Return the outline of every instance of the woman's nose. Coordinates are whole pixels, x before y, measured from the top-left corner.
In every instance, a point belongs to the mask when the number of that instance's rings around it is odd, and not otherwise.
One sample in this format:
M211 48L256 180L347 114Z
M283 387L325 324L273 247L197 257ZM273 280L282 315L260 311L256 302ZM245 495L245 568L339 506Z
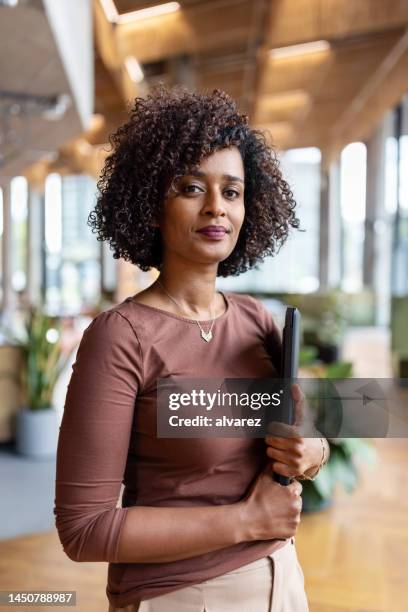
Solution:
M223 201L222 194L215 192L207 192L204 207L204 211L213 213L216 216L225 215L225 205Z

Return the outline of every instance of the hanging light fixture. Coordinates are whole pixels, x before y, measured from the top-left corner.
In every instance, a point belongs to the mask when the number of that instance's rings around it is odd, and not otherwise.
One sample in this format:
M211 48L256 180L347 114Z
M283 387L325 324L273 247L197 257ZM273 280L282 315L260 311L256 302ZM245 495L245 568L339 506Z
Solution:
M167 2L136 10L121 14L119 14L113 0L100 0L100 2L107 18L111 23L120 24L128 23L172 13L180 10L180 4L177 2Z
M0 91L0 166L12 159L18 157L25 144L30 141L31 127L32 121L35 117L49 121L58 121L63 117L72 103L71 97L67 94L61 94L53 96L41 96L16 92L4 91Z

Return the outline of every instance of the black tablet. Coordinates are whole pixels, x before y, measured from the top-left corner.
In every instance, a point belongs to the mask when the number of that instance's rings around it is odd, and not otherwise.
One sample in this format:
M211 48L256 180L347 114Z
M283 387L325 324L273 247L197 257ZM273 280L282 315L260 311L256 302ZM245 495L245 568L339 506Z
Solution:
M280 417L280 421L289 424L293 424L295 415L294 402L291 395L289 384L297 378L298 373L300 342L300 313L298 309L294 307L287 307L283 332L282 343L281 370L281 378L285 380L285 390L282 403ZM291 482L291 479L282 475L274 473L274 480L285 486Z

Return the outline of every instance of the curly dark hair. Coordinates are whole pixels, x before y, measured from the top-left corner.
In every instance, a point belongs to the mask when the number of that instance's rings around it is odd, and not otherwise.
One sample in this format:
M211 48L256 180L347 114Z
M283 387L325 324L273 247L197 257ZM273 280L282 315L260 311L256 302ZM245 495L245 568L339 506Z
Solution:
M168 188L176 176L186 174L214 151L235 145L241 153L245 172L245 189L244 194L245 216L236 245L232 253L218 265L217 276L237 275L248 270L267 256L275 254L288 237L289 227L299 228L299 222L294 213L295 203L291 190L282 176L274 148L268 145L265 134L248 126L248 115L238 113L236 104L231 97L220 89L215 89L210 93L191 92L181 86L169 88L160 83L146 98L136 98L130 112L130 117L109 139L112 150L107 158L98 183L98 195L94 209L89 215L88 224L97 235L97 240L107 240L116 260L121 257L147 272L153 267L160 270L162 263L162 246L159 228L150 225L157 220Z

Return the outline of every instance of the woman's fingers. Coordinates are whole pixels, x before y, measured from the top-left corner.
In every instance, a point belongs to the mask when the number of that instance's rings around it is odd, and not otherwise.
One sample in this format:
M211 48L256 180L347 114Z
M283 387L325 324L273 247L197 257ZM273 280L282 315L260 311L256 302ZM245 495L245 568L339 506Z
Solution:
M299 437L299 431L297 425L289 425L281 422L275 421L271 421L267 426L267 431L272 435L268 437L288 438L292 438Z
M275 473L285 476L290 478L295 476L292 469L287 465L283 463L277 462L273 462L272 468Z
M305 413L305 396L301 388L298 384L291 384L291 393L294 404L295 412L294 419L292 424L283 423L279 421L271 421L268 425L266 429L275 435L290 437L298 434L297 428L303 424Z
M308 467L308 465L303 456L297 456L288 453L284 451L279 450L272 447L267 447L266 452L267 456L273 460L275 466L275 463L285 467L286 469L290 471L290 476L296 477L302 475Z
M266 450L266 454L271 458L281 462L283 463L287 463L286 459L288 458L287 454L285 451L277 449L273 447L268 446Z
M292 384L291 389L292 397L294 401L295 410L295 414L294 425L301 425L303 421L304 417L305 409L305 396L301 388L298 384Z

